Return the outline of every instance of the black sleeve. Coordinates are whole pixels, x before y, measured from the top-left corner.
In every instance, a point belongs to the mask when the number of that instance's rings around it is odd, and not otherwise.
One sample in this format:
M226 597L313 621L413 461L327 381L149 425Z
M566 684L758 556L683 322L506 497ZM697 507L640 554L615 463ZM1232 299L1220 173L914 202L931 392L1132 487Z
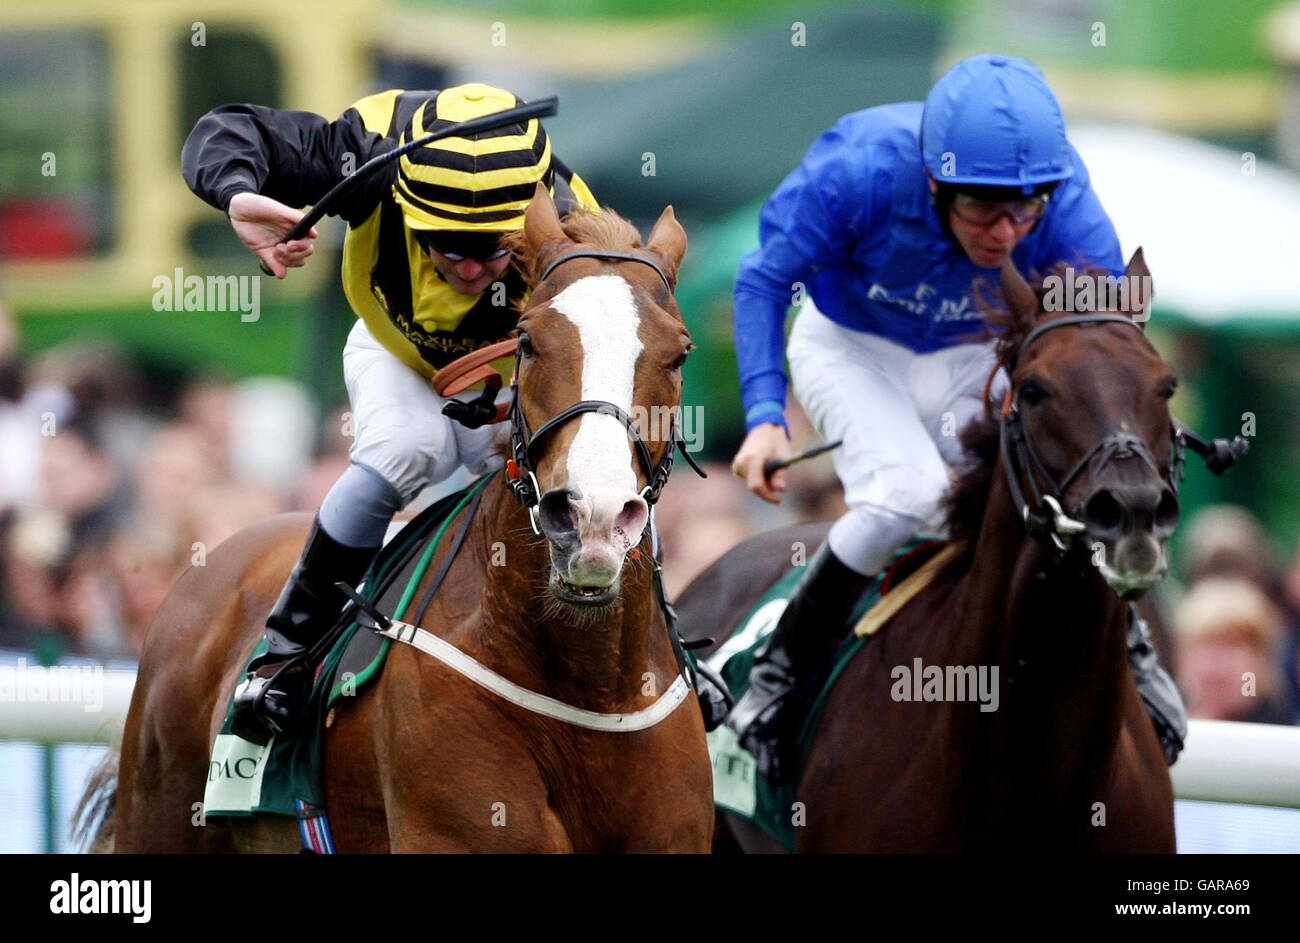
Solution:
M340 181L372 157L395 146L378 133L366 130L356 109L349 109L334 123L310 112L274 109L250 104L230 104L213 109L196 123L182 150L182 173L193 193L225 213L233 196L250 190L297 208L314 203ZM392 183L395 166L377 171L347 194L331 212L356 225L368 217Z

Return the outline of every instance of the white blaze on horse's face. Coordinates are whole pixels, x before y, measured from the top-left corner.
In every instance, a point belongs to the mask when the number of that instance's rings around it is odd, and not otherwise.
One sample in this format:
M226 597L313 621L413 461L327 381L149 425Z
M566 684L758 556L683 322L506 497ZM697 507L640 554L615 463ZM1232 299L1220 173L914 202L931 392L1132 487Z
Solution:
M638 480L634 470L635 454L625 425L613 415L587 412L578 419L579 427L567 453L567 483L573 494L569 502L577 523L578 548L568 556L566 572L558 574L567 582L581 588L609 587L616 581L627 552L638 543L648 520L648 506L638 492ZM569 320L577 328L582 358L581 399L605 401L632 415L636 363L643 346L638 334L640 315L629 283L618 275L599 275L578 279L549 301L548 307Z

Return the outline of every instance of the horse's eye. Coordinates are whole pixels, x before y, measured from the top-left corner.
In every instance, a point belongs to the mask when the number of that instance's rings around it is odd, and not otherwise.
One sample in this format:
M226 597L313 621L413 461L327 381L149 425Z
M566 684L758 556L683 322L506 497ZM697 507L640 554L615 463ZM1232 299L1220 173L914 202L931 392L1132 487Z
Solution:
M518 345L521 352L525 357L530 357L534 356L535 352L530 336L525 332L520 332L518 339Z
M1035 381L1031 380L1027 380L1021 385L1019 393L1022 400L1028 405L1033 405L1046 399L1049 395L1047 391Z
M1159 388L1158 394L1162 399L1169 400L1174 394L1178 386L1177 378L1169 380Z
M688 353L687 351L683 351L670 365L670 369L677 370L681 368L685 363L687 359Z

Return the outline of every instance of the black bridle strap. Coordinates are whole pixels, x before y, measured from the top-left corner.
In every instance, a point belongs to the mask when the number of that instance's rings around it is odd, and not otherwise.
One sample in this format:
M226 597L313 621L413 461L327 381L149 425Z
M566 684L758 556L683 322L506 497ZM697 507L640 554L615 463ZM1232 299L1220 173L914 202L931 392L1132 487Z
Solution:
M1045 498L1053 498L1058 512L1066 490L1100 456L1097 473L1114 458L1135 455L1165 480L1176 494L1182 466L1182 452L1185 442L1180 426L1172 422L1172 450L1169 468L1162 474L1148 446L1136 436L1126 433L1113 433L1102 438L1077 461L1059 484L1035 451L1023 426L1017 392L1007 413L1003 416L1000 431L1000 444L1006 478L1011 497L1030 529L1041 528L1055 534L1055 517ZM1058 327L1107 323L1127 324L1141 331L1142 326L1126 315L1106 314L1081 314L1056 319L1036 326L1019 344L1008 371L1012 375L1022 354L1039 335ZM1023 474L1033 497L1033 504L1026 501L1020 481ZM1039 476L1047 486L1046 496L1038 487Z
M538 284L546 280L559 265L571 260L581 258L591 258L603 260L614 260L638 262L652 268L661 279L669 293L672 294L672 284L660 265L647 256L632 253L590 249L579 249L561 255L552 261L543 271L538 280Z
M564 423L577 416L588 413L610 416L620 421L628 432L646 476L648 491L646 496L651 505L656 501L670 474L673 463L674 448L679 450L690 466L702 477L708 477L690 455L677 432L676 415L670 422L667 448L659 466L655 465L649 449L631 417L615 404L597 400L583 400L572 405L549 419L534 432L530 432L520 407L514 406L510 412L516 438L515 461L522 470L535 467L538 451L544 438Z
M583 400L575 403L553 416L528 437L525 447L529 466L536 466L536 452L544 436L569 420L581 414L592 413L611 416L621 422L628 431L638 455L649 482L653 476L654 465L648 448L630 416L615 404L597 400Z
M1034 327L1018 346L1009 373L1013 371L1020 358L1028 347L1037 337L1046 332L1061 327L1079 325L1106 323L1124 323L1143 332L1142 326L1126 315L1106 314L1080 314L1052 320Z
M632 440L647 480L646 501L653 506L672 471L675 450L680 451L694 471L702 477L708 476L688 453L677 431L676 412L671 420L667 447L659 464L655 466L649 449L630 416L615 404L597 400L582 400L568 407L549 419L533 433L528 429L516 386L508 414L512 425L513 459L519 473L511 477L511 487L517 499L527 507L535 507L540 497L522 472L531 475L541 442L560 425L581 414L592 413L607 415L620 420ZM590 249L578 249L563 254L551 261L538 278L537 285L545 281L557 267L568 261L581 258L637 262L651 267L659 276L671 295L672 286L668 276L656 262L643 255L625 252ZM521 349L516 349L516 378L523 353Z

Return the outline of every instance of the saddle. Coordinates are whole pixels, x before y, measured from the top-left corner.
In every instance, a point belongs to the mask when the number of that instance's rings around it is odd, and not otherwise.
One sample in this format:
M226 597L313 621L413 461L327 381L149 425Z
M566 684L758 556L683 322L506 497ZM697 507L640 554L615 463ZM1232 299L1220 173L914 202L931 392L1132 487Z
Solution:
M937 537L919 536L901 547L881 574L867 587L844 627L846 638L835 652L821 688L807 712L799 738L805 760L825 704L835 684L853 658L912 599L929 583L956 551L956 545ZM723 725L707 735L713 767L714 804L752 822L787 848L794 849L795 831L789 812L796 798L794 785L775 786L760 775L753 757L741 747L732 728ZM797 566L775 583L744 615L737 628L709 659L708 666L718 671L738 698L747 687L754 656L776 624L802 574ZM797 783L800 777L796 773L790 783Z
M342 698L352 697L377 679L392 642L358 625L358 606L347 606L333 629L321 640L322 651L305 715L307 722L301 736L282 743L273 738L263 747L237 737L230 728L230 704L213 748L204 799L204 816L217 819L265 814L290 816L298 820L306 851L332 852L323 781L324 737ZM466 533L486 486L493 476L488 475L435 503L410 522L381 549L359 586L359 598L386 611L418 618L431 599ZM439 547L448 539L456 542L443 567L420 600L413 597ZM455 534L449 536L450 525L465 510L469 510ZM249 659L259 656L266 646L263 638L254 649Z

